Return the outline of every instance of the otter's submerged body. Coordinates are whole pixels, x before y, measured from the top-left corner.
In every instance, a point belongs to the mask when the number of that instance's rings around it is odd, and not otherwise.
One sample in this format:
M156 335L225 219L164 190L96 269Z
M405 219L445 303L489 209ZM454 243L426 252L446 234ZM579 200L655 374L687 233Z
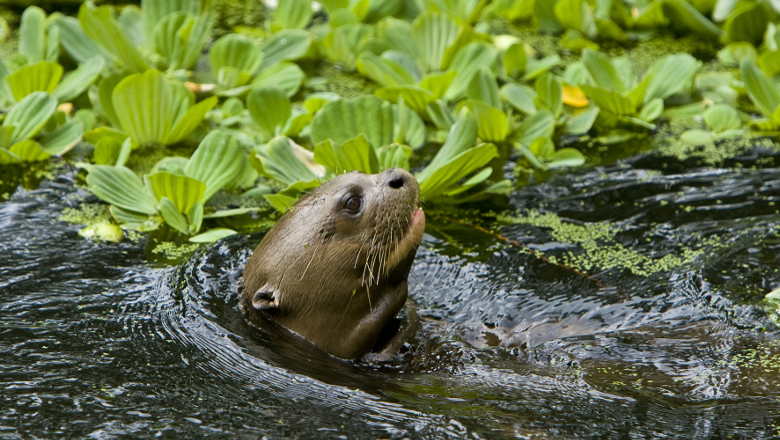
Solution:
M411 174L401 169L391 169L375 175L354 172L338 176L302 197L273 227L254 251L244 271L244 301L249 321L270 320L299 334L334 356L347 359L362 357L370 350L382 330L402 308L407 298L407 278L425 227L425 216L419 208L419 186Z

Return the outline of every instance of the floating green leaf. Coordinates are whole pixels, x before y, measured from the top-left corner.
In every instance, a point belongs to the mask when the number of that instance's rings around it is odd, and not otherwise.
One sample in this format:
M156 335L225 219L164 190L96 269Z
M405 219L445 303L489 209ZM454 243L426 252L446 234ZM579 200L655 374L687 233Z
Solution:
M229 236L237 234L237 232L233 230L226 228L214 228L204 233L200 234L190 237L189 241L195 243L212 243Z
M263 56L259 48L246 37L239 34L227 34L216 41L209 50L209 59L212 73L221 87L228 88L238 87L247 84L260 68Z
M200 201L205 202L216 192L236 179L245 163L245 154L234 136L224 132L213 131L205 137L188 161L184 169L184 175L205 183L205 191Z
M585 162L585 158L580 151L572 148L564 148L555 152L553 156L549 158L549 160L546 164L549 169L569 167L575 167L582 166Z
M5 81L11 92L15 100L18 101L32 93L38 91L42 91L51 94L61 79L63 72L62 67L58 64L47 61L40 61L36 63L23 66L16 71L10 74L5 76Z
M522 43L515 43L510 46L503 55L503 64L506 76L513 78L516 78L525 72L527 60L528 56Z
M289 98L295 95L305 80L305 73L297 64L288 62L283 62L263 70L252 80L251 84L253 88L271 87L275 87L279 89L284 90Z
M114 138L108 137L104 137L99 140L95 146L93 154L93 161L99 165L122 165L117 163L122 147L122 142Z
M651 76L644 94L643 102L646 103L654 99L659 98L664 99L676 93L680 93L685 86L690 87L693 77L701 66L703 64L688 54L672 54L664 57L657 61L652 67L650 72Z
M77 69L65 75L61 82L55 87L52 93L60 102L67 102L77 97L88 88L97 79L105 65L103 58L99 56L94 57L82 62Z
M356 98L351 101L343 99L329 102L314 116L310 128L310 133L313 144L317 144L329 138L338 143L343 143L356 137L360 134L365 134L371 144L375 148L393 143L394 119L392 105L373 95L367 95Z
M311 0L279 0L274 15L274 24L282 28L300 29L306 26L312 18L312 9Z
M174 102L171 88L163 74L154 70L145 71L147 72L130 75L117 84L112 93L112 103L119 123L123 130L131 136L139 145L149 143L162 143L168 135L173 125L173 115L172 111Z
M592 39L596 37L598 33L594 15L588 3L584 0L558 0L554 6L554 14L558 21L563 27L576 30L584 34L587 38Z
M149 70L143 73L133 74L123 79L116 85L111 93L111 104L121 127L139 145L148 143L169 144L181 141L194 130L206 114L217 102L217 97L211 97L193 106L194 96L181 84L171 85L161 72L154 70Z
M283 61L292 61L305 57L309 51L312 41L311 35L306 31L295 29L285 29L275 34L262 42L260 48L263 57L262 62L262 68L267 68L275 65Z
M369 174L373 174L379 172L379 161L376 153L369 143L365 135L361 134L355 138L348 140L341 145L329 139L317 144L314 149L314 160L325 167L331 174L337 175L356 170Z
M453 70L448 70L447 72L437 73L431 73L422 78L419 84L419 86L433 93L436 100L442 98L454 80L457 74L457 72Z
M369 51L363 51L356 61L356 65L360 73L365 75L380 84L391 87L401 85L410 85L414 84L415 80L411 74L395 61L378 56Z
M467 97L472 100L481 101L499 110L503 108L495 75L487 66L481 66L474 74L471 79L467 88Z
M446 50L456 41L458 35L459 27L456 21L450 17L444 14L432 12L426 12L417 17L413 24L413 37L420 53L420 58L426 69L434 71L445 70L447 66L443 63Z
M449 191L461 192L471 186L475 186L489 177L491 173L485 173L482 168L498 155L497 147L492 144L483 144L471 148L449 160L440 167L436 169L426 178L422 179L418 176L421 198L428 199L439 196ZM467 185L460 185L460 181L478 171L483 171L480 174L481 180L477 179L470 180Z
M471 110L477 120L479 138L485 141L498 142L505 140L509 133L508 119L502 111L481 101L467 100L459 104L458 109L465 107Z
M703 117L707 125L712 131L717 133L729 130L735 130L741 128L742 122L738 111L729 105L723 104L717 104L705 110Z
M313 154L299 146L283 135L270 140L267 144L256 146L255 151L253 165L261 174L287 185L301 181L305 182L316 181L322 174L314 162Z
M25 9L22 15L21 20L19 34L19 52L25 55L30 62L36 62L45 60L45 24L46 14L42 9L36 6L32 6Z
M560 116L563 108L563 103L562 99L563 95L563 90L561 82L552 74L547 74L536 81L536 87L537 97L535 101L536 106L540 108L545 108L551 111L556 119Z
M458 72L444 96L445 99L450 101L459 99L465 95L469 82L476 71L483 66L493 69L496 67L497 53L495 48L482 42L472 42L461 49L454 58L450 66L451 69Z
M276 88L259 88L251 92L247 99L247 107L251 116L257 124L263 136L267 140L277 135L290 117L292 113L292 109L291 104L284 91Z
M115 167L104 165L96 165L89 168L89 173L86 179L87 185L90 191L106 202L128 211L137 212L150 215L156 214L157 201L148 191L139 178L130 170L122 166Z
M529 115L535 113L537 109L535 103L536 94L535 90L526 86L509 83L501 87L500 91L501 95L511 106L520 111Z
M112 61L112 56L102 47L89 38L84 32L78 19L56 13L52 15L52 21L55 26L59 28L60 43L67 53L78 63L84 63L96 56L102 57L106 63Z
M446 141L433 159L424 170L417 174L418 181L422 181L430 178L432 174L450 160L464 152L473 146L477 138L478 128L477 120L471 112L467 109L462 109L458 114L458 118L451 128Z
M81 121L76 119L72 119L54 130L47 133L39 139L42 148L49 154L59 156L72 149L81 140L83 133L83 125Z
M163 196L160 200L160 213L167 224L183 234L188 234L189 230L188 222L178 209L177 205L167 197Z
M172 174L167 172L158 172L144 177L148 186L158 200L162 201L163 198L168 198L172 202L179 213L187 213L192 207L196 203L202 200L206 190L206 184L198 180L185 176Z
M158 64L162 64L170 71L181 69L191 70L198 59L211 29L212 22L210 14L196 16L191 13L181 11L166 15L154 28L151 38L154 43L154 49L161 58Z
M762 114L771 118L780 104L780 92L775 84L759 69L750 60L744 60L741 66L742 77L749 95Z
M607 56L600 52L588 49L583 51L582 62L588 71L596 86L606 90L613 91L619 93L623 93L628 91L625 83L615 66Z
M549 110L543 109L525 119L517 131L517 142L528 147L537 139L541 137L549 138L553 134L555 127L555 118Z
M21 162L40 162L49 159L50 154L43 150L38 142L31 139L28 139L21 142L17 143L10 147L9 151L18 157Z
M3 122L3 126L7 127L10 126L15 126L11 139L12 144L26 140L36 135L43 127L56 110L57 103L56 99L44 92L40 91L31 93L16 104L10 111Z
M636 109L634 104L631 99L617 92L605 89L600 87L585 84L580 87L587 97L600 108L618 115L632 115L636 113Z
M585 110L578 114L569 118L566 123L565 129L566 133L579 135L587 133L593 125L599 113L599 107L590 107L589 109Z
M313 93L307 96L303 103L304 108L309 112L313 114L317 113L326 103L340 99L342 97L336 93L332 92L316 92L318 93Z
M391 102L397 103L402 98L404 104L420 114L425 114L428 104L436 100L435 95L431 92L423 88L415 86L406 85L402 86L397 86L381 88L375 92L376 96Z
M663 112L664 108L664 101L660 98L655 98L647 103L642 109L637 118L647 122L651 122L658 118Z
M85 2L79 10L78 18L86 35L105 48L107 52L116 56L124 66L137 72L146 71L149 67L132 42L111 15L111 9L107 6L92 8Z
M392 144L379 148L377 152L379 163L379 169L383 170L396 167L408 170L410 168L409 159L413 153L413 149L405 145L399 144Z
M4 148L0 148L0 165L8 165L21 163L21 159L16 155Z
M733 42L742 41L750 43L757 46L764 40L764 32L770 20L771 15L766 5L759 3L749 3L742 6L732 14L724 24L723 29L728 34L728 41Z

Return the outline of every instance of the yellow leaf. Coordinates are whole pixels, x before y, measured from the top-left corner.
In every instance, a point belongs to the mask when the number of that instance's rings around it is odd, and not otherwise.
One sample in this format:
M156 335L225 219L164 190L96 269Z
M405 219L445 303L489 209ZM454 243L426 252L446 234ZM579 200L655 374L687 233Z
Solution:
M563 85L563 93L562 97L563 103L569 106L577 108L583 108L589 105L589 101L583 91L579 88L575 86Z

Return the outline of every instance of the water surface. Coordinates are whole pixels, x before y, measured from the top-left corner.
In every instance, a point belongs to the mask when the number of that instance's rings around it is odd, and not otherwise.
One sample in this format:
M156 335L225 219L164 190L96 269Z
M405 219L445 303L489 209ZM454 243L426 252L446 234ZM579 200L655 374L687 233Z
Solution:
M643 155L612 166L557 175L546 182L517 189L509 201L511 209L497 215L487 203L457 222L431 207L424 247L419 251L410 280L410 293L423 328L390 362L346 362L334 359L286 333L249 327L238 308L241 270L262 234L235 236L202 248L175 267L153 261L148 242L96 243L80 238L78 226L58 220L64 209L96 200L77 185L73 172L16 187L26 178L20 173L0 209L0 438L115 437L368 438L769 438L780 435L780 333L758 303L764 294L780 286L778 239L780 184L775 152L757 149L714 168Z

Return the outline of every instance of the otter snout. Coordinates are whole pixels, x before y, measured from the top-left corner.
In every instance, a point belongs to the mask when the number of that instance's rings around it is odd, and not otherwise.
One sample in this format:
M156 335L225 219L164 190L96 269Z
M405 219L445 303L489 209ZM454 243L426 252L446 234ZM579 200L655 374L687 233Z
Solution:
M393 189L404 189L402 188L412 189L415 193L419 193L419 185L413 175L404 169L398 168L391 168L379 174L380 180L382 182L389 187Z

